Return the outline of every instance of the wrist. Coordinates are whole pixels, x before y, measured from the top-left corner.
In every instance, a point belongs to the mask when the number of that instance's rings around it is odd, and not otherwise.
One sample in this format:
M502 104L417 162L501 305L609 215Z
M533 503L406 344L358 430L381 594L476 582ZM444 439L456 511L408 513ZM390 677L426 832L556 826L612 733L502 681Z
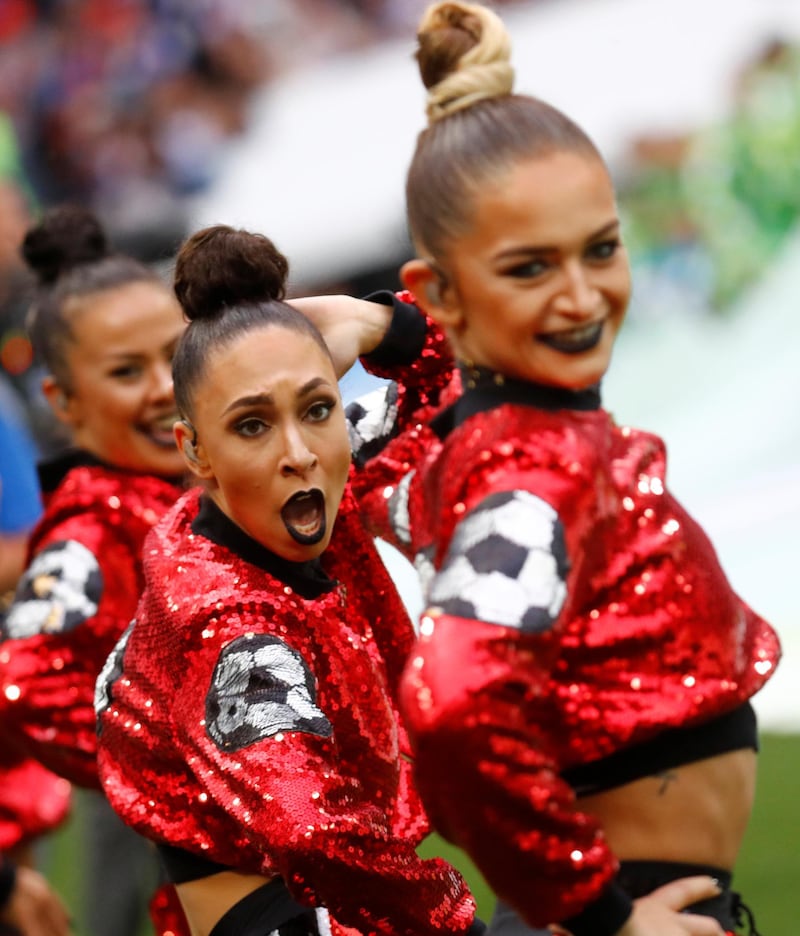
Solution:
M416 360L424 347L427 328L425 317L417 307L399 295L388 290L374 293L366 297L366 301L372 306L383 311L375 314L375 321L382 314L384 325L379 341L375 343L369 352L362 352L362 356L368 359L371 364L381 367L411 364Z

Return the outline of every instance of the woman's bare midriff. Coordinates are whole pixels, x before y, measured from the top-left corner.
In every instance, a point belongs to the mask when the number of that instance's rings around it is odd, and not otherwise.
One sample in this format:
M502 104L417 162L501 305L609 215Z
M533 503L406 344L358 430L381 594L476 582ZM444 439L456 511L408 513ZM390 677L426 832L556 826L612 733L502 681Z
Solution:
M176 885L176 890L191 930L192 936L207 936L225 913L239 901L271 880L263 876L225 871L210 876Z
M612 850L620 860L657 860L702 864L728 870L733 868L742 843L754 801L757 757L753 750L745 749L720 755L635 781L619 788L578 799L577 809L598 818Z

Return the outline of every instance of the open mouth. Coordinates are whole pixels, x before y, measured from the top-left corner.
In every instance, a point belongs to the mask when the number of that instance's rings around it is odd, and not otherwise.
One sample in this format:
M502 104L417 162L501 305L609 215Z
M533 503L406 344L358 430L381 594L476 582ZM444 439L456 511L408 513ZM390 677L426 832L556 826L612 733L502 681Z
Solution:
M136 430L154 444L162 448L174 449L176 445L173 432L173 426L175 422L179 417L178 414L173 412L165 416L149 422L136 424Z
M312 545L321 541L325 535L326 523L325 501L322 492L318 489L296 493L286 502L281 510L281 517L288 532L295 541L303 545Z
M538 341L557 351L567 354L578 354L593 349L600 341L602 334L604 322L600 320L578 328L537 336Z

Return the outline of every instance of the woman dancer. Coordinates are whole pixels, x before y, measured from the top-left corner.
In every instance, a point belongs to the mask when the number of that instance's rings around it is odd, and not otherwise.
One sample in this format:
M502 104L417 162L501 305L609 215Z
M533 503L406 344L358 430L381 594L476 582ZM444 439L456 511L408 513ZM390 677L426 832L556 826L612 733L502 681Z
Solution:
M5 736L56 773L85 789L99 790L93 703L95 682L106 657L131 619L142 584L140 552L144 535L180 494L183 463L171 435L176 414L171 377L171 357L185 324L173 293L154 271L131 258L113 253L95 216L75 205L53 208L26 235L21 250L39 280L29 329L37 352L48 372L43 389L57 417L71 432L75 447L39 468L46 508L30 539L27 567L3 624L0 651L0 723ZM96 792L83 796L90 847L86 882L93 889L87 898L91 929L101 931L112 918L119 933L137 931L139 915L157 881L158 865L151 845L127 831Z
M664 444L654 435L617 425L601 407L599 387L628 304L630 284L612 183L594 144L569 118L540 100L512 93L508 35L498 17L481 5L446 2L430 6L419 28L418 63L428 94L429 126L421 133L407 179L408 214L417 256L402 269L403 282L444 330L460 362L464 393L429 426L393 442L363 477L380 530L387 510L398 538L422 571L428 609L404 677L402 699L415 747L417 780L435 827L469 853L494 889L533 926L557 924L576 936L665 936L732 932L743 910L729 883L754 798L757 734L750 699L772 674L780 656L774 631L733 593L708 539L666 489ZM499 924L513 923L501 903Z
M183 495L147 538L144 551L145 590L134 620L98 682L99 766L107 797L128 824L157 842L195 936L253 933L323 933L353 927L362 933L410 934L465 933L473 923L475 904L458 872L439 859L423 861L414 852L428 826L413 788L396 707L396 684L413 639L412 627L347 488L351 455L336 374L328 348L311 322L282 301L287 263L266 238L221 226L200 231L184 244L176 264L175 289L190 323L172 366L180 418L174 433L187 465L202 486ZM375 351L389 323L389 311L375 305L376 319L359 333L372 338L360 348L390 362L403 348L392 343L397 332L414 346L399 403L401 420L421 403L416 388L426 374L425 328L393 329Z

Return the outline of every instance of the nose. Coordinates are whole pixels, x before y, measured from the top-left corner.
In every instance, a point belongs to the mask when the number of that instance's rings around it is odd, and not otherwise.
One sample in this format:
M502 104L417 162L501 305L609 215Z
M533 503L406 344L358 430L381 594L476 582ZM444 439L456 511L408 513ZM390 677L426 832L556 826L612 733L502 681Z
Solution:
M601 293L593 282L590 270L586 268L584 264L576 260L565 264L554 304L558 311L576 318L590 318L596 314L601 300Z
M173 379L171 365L166 363L158 363L153 370L151 384L151 395L153 399L159 402L172 401L174 397Z
M287 476L298 475L302 476L316 466L318 460L316 455L311 450L308 445L303 432L300 427L292 423L283 429L283 451L280 462L280 471L282 475Z

